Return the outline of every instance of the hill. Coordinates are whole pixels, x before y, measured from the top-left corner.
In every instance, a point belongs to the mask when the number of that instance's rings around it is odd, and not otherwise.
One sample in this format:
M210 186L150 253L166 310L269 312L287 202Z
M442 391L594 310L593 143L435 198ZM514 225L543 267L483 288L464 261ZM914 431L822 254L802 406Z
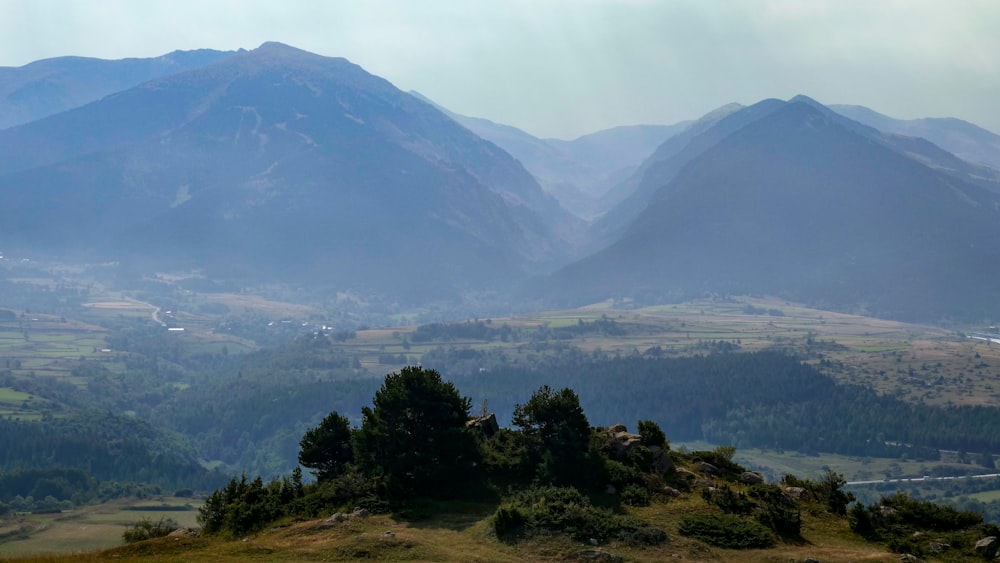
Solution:
M541 284L543 295L564 296L566 302L587 303L614 297L668 299L714 292L779 295L830 309L864 311L876 316L927 320L996 318L998 292L985 281L997 275L998 250L987 242L1000 236L997 192L946 161L953 156L925 141L887 135L842 117L804 97L785 102L770 100L728 115L695 139L705 141L650 198L650 203L626 227L623 235L608 247L553 274ZM734 131L719 130L735 120L743 120Z
M232 56L234 52L200 49L191 51L175 51L159 57L113 60L79 57L59 57L37 61L21 67L0 67L0 129L16 126L84 105L150 80L211 64Z
M140 271L192 269L245 285L279 282L352 290L414 303L500 287L565 256L577 224L513 158L431 107L343 59L322 57L279 44L270 43L210 65L145 83L74 110L0 132L0 232L6 249L79 261L115 261Z
M304 483L301 471L268 483L242 475L208 496L197 514L201 530L139 521L122 534L132 545L92 554L93 560L225 560L256 555L272 560L351 559L359 558L437 560L556 560L653 561L675 558L761 561L816 558L886 561L891 557L947 555L948 560L965 561L996 557L998 528L978 515L897 494L869 503L855 503L842 476L828 470L817 480L787 475L775 483L733 461L735 447L674 451L657 423L640 419L633 433L623 424L592 428L573 390L540 387L527 402L515 406L512 428L497 429L493 415L469 418L470 401L432 370L412 366L387 376L358 428L351 430L348 420L334 412L302 437L299 460L318 477L315 483Z

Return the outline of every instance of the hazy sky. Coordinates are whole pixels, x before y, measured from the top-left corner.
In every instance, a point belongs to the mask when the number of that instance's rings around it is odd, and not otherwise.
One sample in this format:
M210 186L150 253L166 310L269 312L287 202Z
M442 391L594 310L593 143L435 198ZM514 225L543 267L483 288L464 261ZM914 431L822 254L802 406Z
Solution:
M406 90L417 90L453 111L514 125L536 135L569 138L610 126L638 123L670 123L696 117L727 102L752 103L767 97L787 98L802 92L824 103L857 103L898 118L955 116L1000 132L1000 1L992 0L703 0L681 1L631 0L378 0L272 0L0 0L0 66L19 66L38 59L66 55L112 58L156 56L179 48L252 49L269 39L325 55L345 57Z

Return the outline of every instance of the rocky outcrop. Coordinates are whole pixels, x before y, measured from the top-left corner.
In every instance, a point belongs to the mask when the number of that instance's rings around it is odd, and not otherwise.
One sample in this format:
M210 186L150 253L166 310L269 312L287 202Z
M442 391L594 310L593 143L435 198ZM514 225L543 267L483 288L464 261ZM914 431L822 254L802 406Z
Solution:
M336 513L318 523L316 527L323 529L332 527L343 522L357 518L363 518L367 517L371 514L367 509L361 508L356 508L352 513Z
M466 427L468 428L477 430L487 437L491 437L500 431L500 429L494 412L489 414L472 418L466 422Z
M740 483L747 485L752 485L761 484L765 482L764 478L761 474L754 472L746 471L741 474L738 479Z

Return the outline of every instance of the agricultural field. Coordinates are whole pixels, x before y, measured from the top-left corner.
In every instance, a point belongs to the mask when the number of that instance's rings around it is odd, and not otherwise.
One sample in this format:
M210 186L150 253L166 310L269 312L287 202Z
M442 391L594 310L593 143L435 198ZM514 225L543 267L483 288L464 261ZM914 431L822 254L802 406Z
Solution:
M526 358L556 348L555 344L571 346L587 352L600 351L613 354L657 353L678 356L709 353L720 348L747 351L781 348L797 354L840 382L868 386L882 393L934 405L954 404L1000 406L1000 345L967 338L959 331L806 308L785 301L746 298L707 300L626 310L607 302L575 310L543 312L515 317L465 321L483 322L491 329L511 328L517 336L511 340L463 338L444 338L415 343L416 326L357 331L355 337L335 344L346 353L360 358L362 366L378 377L409 363L420 362L425 354L436 349L502 350L509 358ZM539 340L539 330L554 331L602 321L615 323L615 332L585 331ZM397 361L382 361L393 356Z
M43 553L71 553L109 548L122 544L122 534L126 526L145 518L155 522L161 518L171 518L183 527L195 527L199 500L188 498L163 497L154 499L123 499L55 514L21 515L0 519L0 559Z

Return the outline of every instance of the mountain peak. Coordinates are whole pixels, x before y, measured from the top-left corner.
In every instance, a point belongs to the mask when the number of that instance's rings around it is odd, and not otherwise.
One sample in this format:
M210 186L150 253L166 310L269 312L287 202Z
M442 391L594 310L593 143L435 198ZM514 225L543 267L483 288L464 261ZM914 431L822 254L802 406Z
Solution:
M789 99L787 103L802 103L810 105L816 107L820 107L827 108L824 106L816 100L808 96L800 94Z
M268 41L261 44L258 48L253 50L254 52L263 53L303 54L313 54L280 42L272 41Z
M317 61L324 60L344 60L331 57L326 57L279 42L269 41L261 44L258 48L248 51L245 56L258 60L267 60L284 63L293 60L298 60L302 61L309 60Z

